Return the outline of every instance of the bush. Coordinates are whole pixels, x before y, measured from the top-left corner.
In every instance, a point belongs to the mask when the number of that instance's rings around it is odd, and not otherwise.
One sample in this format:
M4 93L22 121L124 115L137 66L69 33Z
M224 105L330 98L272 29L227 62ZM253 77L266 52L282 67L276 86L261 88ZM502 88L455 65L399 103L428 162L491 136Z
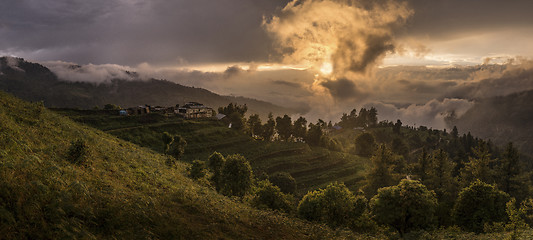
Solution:
M226 161L222 170L221 182L222 186L222 193L227 196L239 196L241 197L248 193L251 188L252 184L252 170L250 165L248 161L241 155L235 154L236 155L231 155L226 158Z
M510 198L508 194L498 190L493 186L480 181L481 180L477 180L470 185L470 186L463 189L460 193L453 210L453 214L456 224L465 230L478 233L483 232L485 224L491 225L496 222L502 222L507 220L506 205Z
M268 208L281 211L288 213L291 211L291 207L292 197L283 193L282 192L279 187L272 185L268 180L264 180L259 182L255 188L252 200L252 206L262 209L263 208Z
M307 193L300 202L297 209L299 217L312 221L322 222L332 227L349 226L353 224L360 216L362 216L366 208L366 199L362 196L356 196L342 183L331 183L326 188Z
M86 161L89 155L89 148L87 144L84 140L80 139L77 140L73 142L72 142L70 147L68 151L67 158L69 162L77 164L84 164Z
M288 194L293 194L296 192L297 186L295 179L288 173L286 172L276 172L276 173L269 177L270 182L276 186L279 187L282 192Z
M173 139L173 140L169 147L168 153L174 157L176 161L177 160L180 160L182 155L184 154L187 143L184 138L183 139L180 135L176 135ZM168 165L172 165L174 163L170 162L169 161Z
M193 179L199 179L205 177L206 173L206 171L205 162L198 160L194 160L192 163L192 165L189 170L189 176Z
M402 235L408 232L415 230L427 229L433 227L435 223L435 212L437 204L437 200L434 192L429 190L422 184L418 181L404 179L396 186L380 188L377 195L370 200L370 207L373 217L378 223L388 225L396 229Z
M222 172L225 162L223 155L217 152L214 152L208 159L208 166L210 170L211 170L213 174L211 178L211 181L215 187L217 191L220 191L222 187L221 185L222 179L221 181Z

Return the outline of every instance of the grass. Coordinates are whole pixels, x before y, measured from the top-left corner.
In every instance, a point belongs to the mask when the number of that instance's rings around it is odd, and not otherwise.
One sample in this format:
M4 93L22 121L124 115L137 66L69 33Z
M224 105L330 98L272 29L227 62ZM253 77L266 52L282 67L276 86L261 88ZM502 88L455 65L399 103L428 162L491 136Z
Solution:
M200 185L185 176L188 164L180 162L172 168L165 166L166 156L154 151L117 138L111 135L77 123L45 109L40 104L23 102L4 93L0 93L0 199L0 238L5 239L252 239L301 239L354 238L348 232L333 231L321 225L316 225L273 212L257 210L218 194L210 188ZM66 159L70 143L79 139L87 143L89 153L84 164L73 164Z
M60 113L68 116L77 121L84 123L98 123L92 125L120 138L162 153L164 150L162 138L163 133L167 132L173 135L178 134L185 138L188 144L182 159L188 162L198 159L205 161L214 150L226 155L238 153L246 157L250 161L255 173L265 172L269 175L279 171L289 172L294 176L298 184L297 196L302 196L308 192L325 186L331 182L344 181L352 191L357 191L361 186L365 170L369 164L369 159L346 153L335 152L322 148L310 148L306 143L290 142L268 142L254 139L240 132L229 128L219 121L207 119L201 120L186 120L181 118L156 116L152 117L147 116L134 116L122 117L113 115L97 114L92 111L68 110L61 110ZM156 119L158 120L147 124L144 118Z

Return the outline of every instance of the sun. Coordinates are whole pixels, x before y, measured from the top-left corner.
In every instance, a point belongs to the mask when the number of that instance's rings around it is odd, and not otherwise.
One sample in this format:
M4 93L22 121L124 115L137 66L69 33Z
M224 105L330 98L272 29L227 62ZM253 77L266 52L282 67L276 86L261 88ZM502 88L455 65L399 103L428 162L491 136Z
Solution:
M329 62L324 62L321 67L320 70L321 73L325 75L330 75L333 71L333 67L331 63Z

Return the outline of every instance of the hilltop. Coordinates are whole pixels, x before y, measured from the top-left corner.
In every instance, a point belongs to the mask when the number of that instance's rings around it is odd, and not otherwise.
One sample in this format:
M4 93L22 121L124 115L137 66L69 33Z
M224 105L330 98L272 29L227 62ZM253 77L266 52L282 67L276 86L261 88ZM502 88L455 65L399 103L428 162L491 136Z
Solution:
M131 78L127 80L118 78L99 84L84 82L77 82L67 79L60 79L49 69L41 64L29 62L21 58L0 57L0 90L10 93L26 101L43 101L46 107L58 107L88 109L96 107L102 107L106 104L114 104L125 108L148 104L150 105L171 106L188 102L199 102L215 109L232 102L246 105L255 113L265 116L270 112L277 114L290 114L297 112L292 109L282 107L266 102L244 97L222 96L209 91L205 89L185 86L164 80L154 79L142 79L134 72L123 73ZM80 66L72 65L74 69Z

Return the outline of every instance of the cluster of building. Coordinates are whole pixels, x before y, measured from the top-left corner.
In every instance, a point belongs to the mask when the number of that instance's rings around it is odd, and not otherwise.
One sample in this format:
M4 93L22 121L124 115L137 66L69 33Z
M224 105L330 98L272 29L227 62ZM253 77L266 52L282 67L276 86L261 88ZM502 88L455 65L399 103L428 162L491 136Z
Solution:
M169 107L151 106L147 105L134 107L133 108L123 109L119 111L119 115L123 116L134 115L142 115L150 113L157 113L169 115L178 115L188 119L203 118L209 118L215 116L216 113L213 109L196 102L189 102L184 105L180 107L178 103L175 107Z

